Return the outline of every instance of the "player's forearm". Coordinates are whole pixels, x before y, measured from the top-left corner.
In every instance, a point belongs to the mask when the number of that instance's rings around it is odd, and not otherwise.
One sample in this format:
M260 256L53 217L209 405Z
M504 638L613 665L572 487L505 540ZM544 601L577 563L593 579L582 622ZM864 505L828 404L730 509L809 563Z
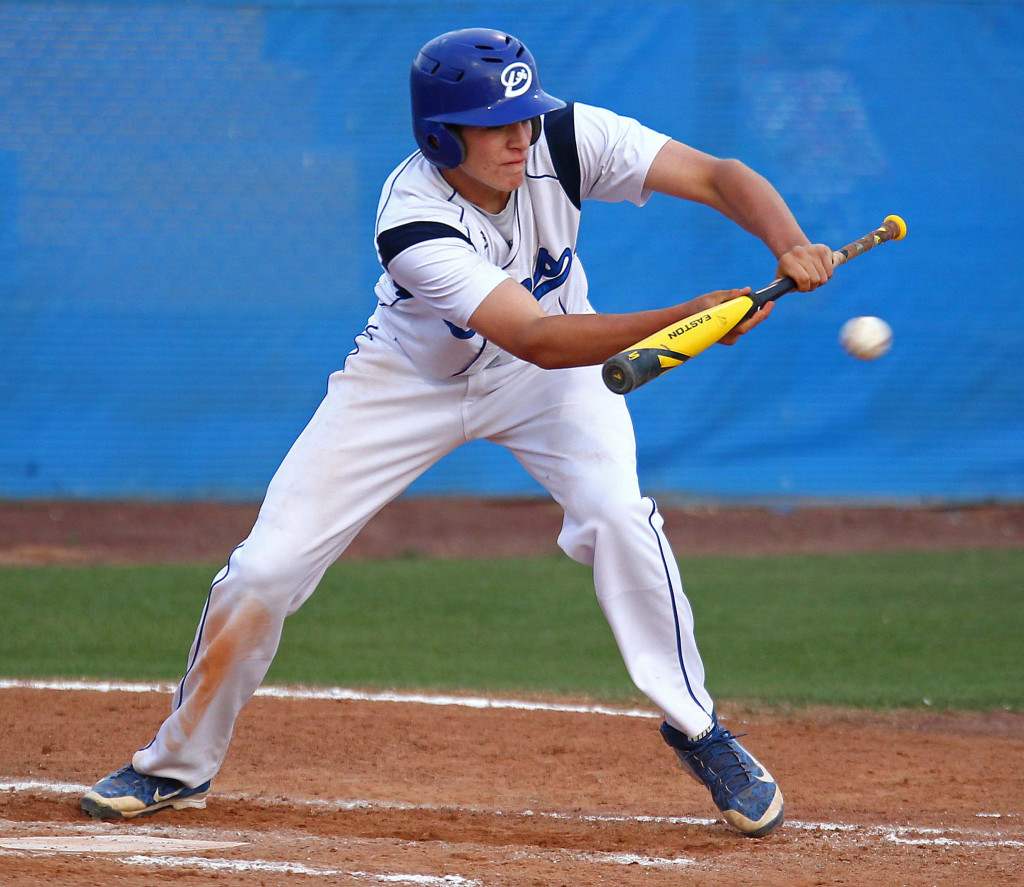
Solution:
M750 288L716 291L670 307L622 314L566 314L548 315L530 292L510 278L497 286L481 303L469 319L469 327L507 352L545 369L550 369L597 364L667 326L722 302L748 292Z
M717 158L671 139L654 159L645 181L646 188L668 195L705 204L721 213L764 242L777 258L795 247L809 243L782 197L768 180L738 160Z
M795 247L810 243L783 198L767 179L737 160L722 160L715 165L713 207L765 243L777 259Z
M715 303L706 295L682 304L667 308L627 314L573 314L538 317L521 327L514 338L501 346L520 357L545 369L552 369L599 364L658 330Z
M713 205L738 224L762 240L779 260L776 276L793 278L799 291L808 291L827 282L832 275L833 265L830 248L822 244L811 244L781 196L766 179L738 161L720 161L715 167L714 179L717 203Z
M469 327L511 354L544 368L556 368L596 364L658 330L715 302L722 294L706 294L681 305L626 314L593 314L547 315L532 293L510 278L497 286L483 301L469 319Z

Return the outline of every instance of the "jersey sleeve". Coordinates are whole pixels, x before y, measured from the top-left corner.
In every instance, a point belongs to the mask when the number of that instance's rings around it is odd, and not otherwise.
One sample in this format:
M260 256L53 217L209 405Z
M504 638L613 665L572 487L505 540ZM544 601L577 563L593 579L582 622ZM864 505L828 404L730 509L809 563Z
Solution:
M653 192L644 189L643 185L654 158L669 140L668 136L647 127L635 120L598 107L575 103L575 127L581 177L580 199L595 199L607 202L629 201L639 206L647 202Z
M509 279L506 273L473 250L471 245L454 238L444 238L417 243L405 249L391 260L388 266L388 273L396 284L415 298L422 299L445 320L458 327L467 328L469 319L487 295L502 282Z

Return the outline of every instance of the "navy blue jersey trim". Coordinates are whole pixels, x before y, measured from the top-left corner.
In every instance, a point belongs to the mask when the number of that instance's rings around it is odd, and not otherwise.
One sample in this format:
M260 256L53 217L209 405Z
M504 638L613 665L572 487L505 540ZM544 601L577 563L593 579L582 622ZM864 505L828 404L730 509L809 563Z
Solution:
M578 210L581 208L581 172L576 140L573 103L569 103L566 107L546 114L544 118L544 130L558 180L569 199Z
M342 364L341 370L343 373L346 367L348 358L353 356L359 353L361 345L359 340L364 337L371 342L374 341L374 332L380 331L378 326L369 323L362 332L356 335L353 342L354 346L352 350L347 354Z
M452 375L453 378L460 376L468 371L477 361L483 353L488 341L484 338L480 347L476 354L463 368Z
M385 270L394 258L406 249L418 243L434 239L455 237L471 243L467 235L456 228L437 222L418 221L404 224L381 232L377 235L377 244Z

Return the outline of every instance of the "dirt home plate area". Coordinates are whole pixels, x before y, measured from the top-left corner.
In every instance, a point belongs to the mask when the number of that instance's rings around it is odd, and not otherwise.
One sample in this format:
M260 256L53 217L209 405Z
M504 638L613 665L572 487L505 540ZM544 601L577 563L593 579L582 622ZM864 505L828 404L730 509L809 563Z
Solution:
M706 792L684 776L657 733L657 714L649 708L596 706L587 699L447 697L323 688L265 688L242 713L224 769L216 778L206 809L169 812L128 823L95 823L78 810L79 796L101 775L126 763L129 751L148 742L170 706L169 685L0 680L0 884L417 885L421 887L660 885L1015 885L1024 883L1024 715L1019 713L865 712L827 708L768 710L726 700L720 707L726 727L749 734L749 748L768 763L787 795L787 823L770 838L748 840L719 822ZM678 556L718 553L1022 546L1024 513L1014 509L803 511L788 513L694 508L665 511ZM0 562L11 564L218 560L246 533L256 510L250 507L22 503L0 507ZM352 557L416 553L457 557L548 553L557 530L557 512L545 504L413 502L393 504L369 526ZM496 547L486 550L479 540L489 527L501 527ZM387 551L388 534L402 537L402 551Z

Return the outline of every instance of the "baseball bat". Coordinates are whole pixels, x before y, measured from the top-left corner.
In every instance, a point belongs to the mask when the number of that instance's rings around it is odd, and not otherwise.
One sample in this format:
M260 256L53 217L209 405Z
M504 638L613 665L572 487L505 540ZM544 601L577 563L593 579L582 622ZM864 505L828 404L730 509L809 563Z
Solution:
M795 282L790 277L784 277L753 293L724 302L706 311L699 312L670 325L606 360L602 368L602 377L607 387L614 393L625 394L656 378L669 370L686 362L723 338L729 331L769 302L796 288ZM906 223L898 215L888 215L882 226L833 253L834 266L838 266L886 241L903 239L907 231Z

